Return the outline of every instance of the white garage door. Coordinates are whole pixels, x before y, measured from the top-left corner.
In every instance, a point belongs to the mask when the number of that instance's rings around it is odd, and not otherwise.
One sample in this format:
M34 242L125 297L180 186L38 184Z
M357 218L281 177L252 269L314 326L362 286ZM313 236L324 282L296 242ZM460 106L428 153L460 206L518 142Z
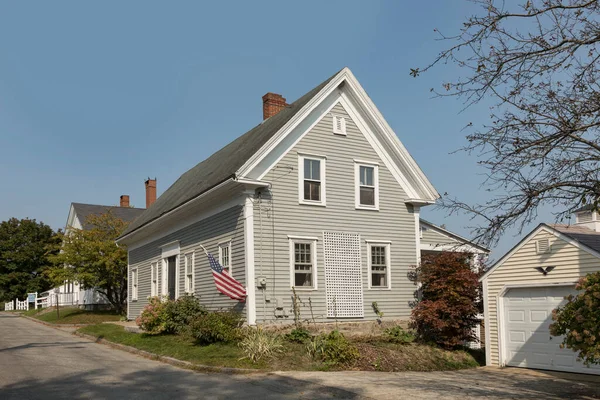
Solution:
M550 337L549 326L552 321L552 310L561 304L565 303L564 297L575 292L573 287L564 286L558 287L512 289L507 292L504 299L504 336L506 365L521 367L593 374L600 374L600 365L589 368L578 361L576 353L569 349L561 349L559 345L562 341L562 337Z

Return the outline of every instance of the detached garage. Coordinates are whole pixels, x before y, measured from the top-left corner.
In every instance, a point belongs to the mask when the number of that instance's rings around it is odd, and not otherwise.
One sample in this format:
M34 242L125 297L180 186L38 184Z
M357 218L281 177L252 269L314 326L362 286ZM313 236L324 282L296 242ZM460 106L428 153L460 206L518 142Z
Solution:
M577 360L577 354L569 349L560 349L562 338L550 336L549 329L552 319L552 310L565 303L564 297L575 293L575 283L587 273L600 271L600 229L596 230L600 225L597 212L584 209L576 211L577 224L573 225L552 225L542 224L535 229L487 271L482 278L484 299L486 357L487 365L509 366L600 375L600 366L587 367Z

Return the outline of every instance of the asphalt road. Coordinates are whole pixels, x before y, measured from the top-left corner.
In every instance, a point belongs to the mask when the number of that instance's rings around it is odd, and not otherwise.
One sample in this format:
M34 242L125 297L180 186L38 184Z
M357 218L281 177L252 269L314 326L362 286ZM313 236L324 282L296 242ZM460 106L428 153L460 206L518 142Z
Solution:
M354 371L325 372L302 372L294 371L266 374L233 375L212 373L201 373L178 368L88 341L61 330L54 329L14 315L0 312L0 400L25 399L217 399L348 399L425 399L429 400L482 398L498 400L519 399L600 399L600 376L558 373L510 368L480 368L460 371L383 373Z
M291 377L262 374L241 375L207 374L178 368L85 340L67 332L44 326L24 318L0 312L0 400L16 399L157 399L262 399L299 399L360 398L355 394L317 384L297 380Z

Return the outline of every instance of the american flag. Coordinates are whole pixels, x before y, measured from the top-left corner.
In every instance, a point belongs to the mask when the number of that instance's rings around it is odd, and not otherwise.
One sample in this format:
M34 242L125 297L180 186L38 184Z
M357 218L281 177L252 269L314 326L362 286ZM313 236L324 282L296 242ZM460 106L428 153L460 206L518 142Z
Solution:
M243 285L232 277L215 259L210 253L207 253L214 280L218 291L233 299L241 301L245 301L246 297L246 291Z

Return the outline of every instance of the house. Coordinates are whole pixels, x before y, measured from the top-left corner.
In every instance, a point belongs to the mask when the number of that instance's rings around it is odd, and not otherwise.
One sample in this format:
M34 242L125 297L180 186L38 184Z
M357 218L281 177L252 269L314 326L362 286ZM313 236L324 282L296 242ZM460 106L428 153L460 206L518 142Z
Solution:
M439 195L395 134L349 69L344 68L291 104L279 94L267 93L263 98L263 121L255 127L185 173L117 239L118 244L127 246L129 258L129 284L128 319L134 319L148 302L148 296L164 295L174 298L192 292L209 309L234 307L244 313L248 324L292 321L293 288L303 302L303 317L321 321L346 320L359 321L376 319L373 302L391 319L408 318L416 287L408 278L410 269L418 263L422 251L420 209L437 201ZM247 288L246 302L237 302L217 292L204 248L237 280ZM426 222L425 226L446 241L469 242ZM428 244L427 250L441 249Z
M74 229L90 230L94 227L88 220L89 217L95 215L102 215L109 212L126 222L131 222L142 214L145 208L135 208L130 206L130 195L122 195L120 198L119 206L96 205L92 204L72 203L70 207L65 230L66 235ZM57 301L62 305L76 305L84 307L91 307L103 304L108 304L107 300L96 290L92 288L84 288L79 283L66 281L63 285L41 294L42 299L47 298L45 305L50 306L55 305ZM145 182L146 192L146 206L148 207L156 198L156 179L149 179Z
M600 374L600 366L588 368L577 360L577 354L571 350L560 348L561 338L551 337L549 333L552 310L565 303L565 296L576 293L574 286L579 279L589 273L600 271L600 219L597 212L590 207L585 207L575 211L576 221L574 225L540 224L488 270L481 279L483 284L487 365L511 366L584 373Z

